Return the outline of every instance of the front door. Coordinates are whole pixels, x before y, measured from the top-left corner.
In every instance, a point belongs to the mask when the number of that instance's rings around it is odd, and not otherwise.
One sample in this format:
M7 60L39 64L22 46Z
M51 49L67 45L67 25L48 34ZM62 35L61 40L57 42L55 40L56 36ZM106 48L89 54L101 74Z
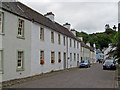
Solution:
M64 69L66 69L66 53L64 53Z

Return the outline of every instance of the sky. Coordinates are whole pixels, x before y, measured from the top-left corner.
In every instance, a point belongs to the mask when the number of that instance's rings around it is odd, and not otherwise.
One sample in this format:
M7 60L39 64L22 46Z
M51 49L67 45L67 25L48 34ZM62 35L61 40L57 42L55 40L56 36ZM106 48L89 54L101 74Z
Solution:
M105 30L105 24L109 24L111 28L115 25L119 24L118 23L118 1L120 0L17 0L23 3L28 6L37 11L43 15L47 13L48 12L53 12L55 16L55 21L62 25L66 23L67 22L71 24L71 29L75 29L75 30L80 32L82 31L90 34L93 33L100 32L104 32Z

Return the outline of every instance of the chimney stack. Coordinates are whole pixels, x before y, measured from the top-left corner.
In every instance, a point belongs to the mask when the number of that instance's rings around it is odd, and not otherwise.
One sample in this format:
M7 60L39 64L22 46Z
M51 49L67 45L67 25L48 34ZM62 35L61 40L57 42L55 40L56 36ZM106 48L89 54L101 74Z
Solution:
M70 31L70 26L72 26L68 23L66 23L62 25Z
M44 16L48 18L52 21L54 21L54 16L55 16L52 12L48 12L48 13L44 15Z
M76 37L76 30L75 29L71 29L71 31Z
M90 47L90 45L89 41L87 41L86 45Z
M83 39L82 35L78 35L77 38L81 40L82 42L83 40Z

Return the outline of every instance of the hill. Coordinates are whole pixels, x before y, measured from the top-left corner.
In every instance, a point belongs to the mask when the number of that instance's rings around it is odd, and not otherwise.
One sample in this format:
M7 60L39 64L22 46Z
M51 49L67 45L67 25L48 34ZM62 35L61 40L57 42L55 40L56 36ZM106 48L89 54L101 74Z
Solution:
M108 29L106 29L105 32L99 33L88 34L85 32L78 32L77 31L76 36L81 35L83 38L84 43L86 43L88 40L90 43L92 47L95 42L96 45L97 50L98 49L102 49L101 50L106 47L108 47L108 44L113 42L112 41L112 40L114 36L114 35L118 32L110 28Z

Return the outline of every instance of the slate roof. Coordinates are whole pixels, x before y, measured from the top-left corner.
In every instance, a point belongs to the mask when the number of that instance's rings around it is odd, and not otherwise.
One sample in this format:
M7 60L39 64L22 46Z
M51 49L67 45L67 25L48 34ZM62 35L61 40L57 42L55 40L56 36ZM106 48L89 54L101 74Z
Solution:
M81 41L73 35L69 30L56 22L54 22L44 16L36 11L25 5L20 2L2 2L2 7L0 7L4 10L14 14L21 17L33 22L36 22L49 28L62 34L72 38L78 41Z
M51 29L62 34L74 39L80 42L81 42L81 44L82 46L91 50L92 50L91 47L88 46L82 42L81 41L80 39L76 38L72 32L71 32L66 28L56 22L54 22L44 16L38 12L25 5L20 2L2 2L2 7L0 4L0 8L1 8L6 11L18 16L26 19L30 21L38 23Z
M94 48L92 47L87 46L84 42L81 42L81 47L84 47L88 49L93 52L94 52Z

